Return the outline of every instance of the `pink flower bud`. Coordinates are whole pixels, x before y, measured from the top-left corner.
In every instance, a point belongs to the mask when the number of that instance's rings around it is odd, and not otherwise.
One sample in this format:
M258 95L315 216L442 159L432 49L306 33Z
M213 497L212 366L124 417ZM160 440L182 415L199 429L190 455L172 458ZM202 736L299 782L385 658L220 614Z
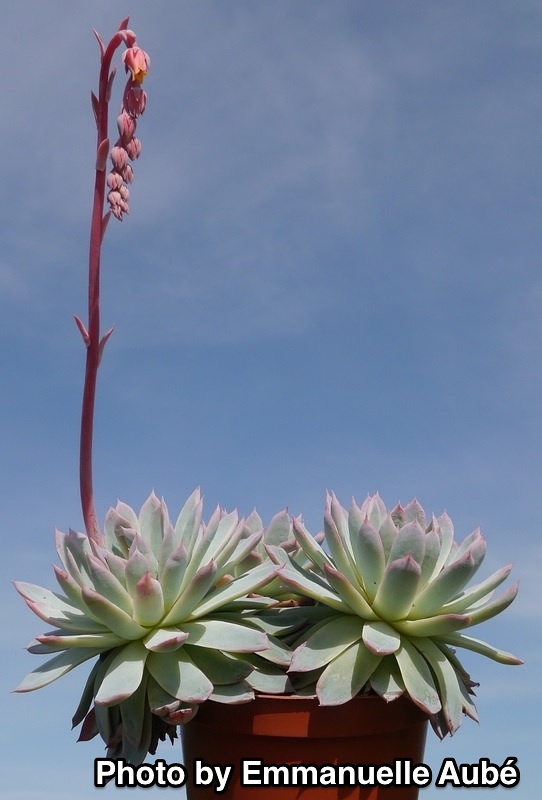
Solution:
M133 80L129 80L125 88L123 99L123 107L127 112L130 115L135 118L144 113L146 105L147 97L146 93L137 82Z
M119 191L114 190L109 192L107 196L108 201L111 207L119 205L122 200L121 195Z
M112 148L110 156L112 163L116 170L120 171L126 165L129 155L126 149L118 144Z
M133 81L137 81L138 83L142 83L147 73L150 66L150 59L147 53L137 46L136 45L127 48L123 54L123 59L125 66L127 72L131 72Z
M133 116L132 116L125 111L122 112L117 119L117 124L120 136L124 143L125 142L129 141L134 135L136 127L136 122Z
M129 214L129 208L127 200L123 198L120 191L110 191L107 197L110 207L111 212L118 220L122 220L124 214Z
M127 143L126 148L126 152L131 161L135 160L139 157L142 148L140 140L134 137Z
M122 170L121 174L123 181L127 184L132 184L134 175L132 167L127 163Z
M130 196L130 194L128 189L124 184L119 187L118 191L123 201L127 202L128 203Z
M110 190L118 190L123 184L123 177L117 172L110 172L107 177L107 184Z

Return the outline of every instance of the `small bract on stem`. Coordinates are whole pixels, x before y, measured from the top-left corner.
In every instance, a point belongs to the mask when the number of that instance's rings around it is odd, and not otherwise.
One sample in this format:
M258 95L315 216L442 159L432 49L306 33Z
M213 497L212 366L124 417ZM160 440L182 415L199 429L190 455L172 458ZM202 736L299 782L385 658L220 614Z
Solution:
M128 28L129 18L125 18L107 45L95 31L101 54L98 95L92 94L92 104L97 130L97 147L94 194L91 222L88 279L88 326L77 317L75 319L86 346L86 361L81 420L80 447L80 489L83 517L88 537L97 544L102 540L95 507L93 488L92 455L95 400L97 375L103 349L113 329L109 329L102 337L100 330L100 262L102 241L111 213L120 221L128 210L129 192L127 186L133 179L133 170L128 162L137 158L141 150L141 143L135 136L136 120L146 107L146 94L140 86L150 66L149 56L136 45L136 34ZM116 71L112 64L114 54L123 43L126 47L122 57L129 77L124 91L121 110L118 120L119 139L111 150L108 134L108 115L112 86ZM112 162L112 170L106 178L106 167L109 155ZM106 185L110 188L107 197L110 209L105 215Z

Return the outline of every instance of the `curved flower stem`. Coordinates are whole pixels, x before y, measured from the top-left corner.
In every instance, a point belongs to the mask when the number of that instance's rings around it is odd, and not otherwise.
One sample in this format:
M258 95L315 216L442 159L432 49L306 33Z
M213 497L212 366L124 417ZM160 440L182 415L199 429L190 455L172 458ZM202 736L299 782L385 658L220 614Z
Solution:
M98 543L102 540L96 514L93 487L92 451L95 401L97 377L102 349L109 334L102 338L100 332L100 268L101 246L109 214L103 215L106 181L106 165L109 152L108 129L108 107L115 70L111 71L111 61L116 50L124 41L131 46L136 37L127 30L128 18L121 23L117 32L105 48L100 37L96 34L101 50L101 61L98 97L91 95L97 130L97 151L94 194L91 222L88 277L88 329L77 318L76 321L86 345L86 364L83 393L80 438L80 490L83 518L88 538Z

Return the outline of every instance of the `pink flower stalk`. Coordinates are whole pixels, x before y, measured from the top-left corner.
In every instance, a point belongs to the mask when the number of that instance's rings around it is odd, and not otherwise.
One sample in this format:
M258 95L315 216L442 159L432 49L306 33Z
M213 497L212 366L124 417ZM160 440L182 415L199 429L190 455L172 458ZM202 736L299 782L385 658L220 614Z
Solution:
M129 192L127 185L133 181L133 171L128 161L138 158L142 145L135 137L136 121L146 106L146 94L141 87L150 65L149 56L136 45L136 34L127 27L129 19L125 18L107 45L95 31L101 54L98 97L92 92L92 103L97 129L97 148L94 199L91 226L89 256L88 327L77 317L75 319L86 346L86 365L81 419L80 460L80 485L82 509L86 531L90 541L99 544L102 538L97 520L93 490L92 457L94 410L97 375L102 352L112 330L100 335L100 269L101 245L110 214L121 220L129 211ZM123 43L126 47L122 57L129 77L124 91L120 114L117 120L119 138L111 150L108 135L108 109L115 72L111 62L116 51ZM107 187L110 212L103 214ZM107 156L111 158L112 168L106 177Z
M126 65L132 76L128 81L124 91L121 112L116 121L120 136L111 152L111 159L113 166L112 174L117 175L126 183L131 183L133 179L133 171L127 162L138 158L141 151L141 142L135 138L136 122L137 117L145 111L147 95L142 89L140 84L145 76L150 62L148 55L138 47L131 47L125 51L124 58ZM129 213L128 199L129 195L128 190L121 194L120 200L118 190L121 186L115 186L113 191L110 191L107 197L111 212L117 219L122 220L124 214Z
M149 56L140 48L134 45L127 48L123 55L126 70L131 76L128 80L123 95L121 111L117 119L119 138L111 151L111 159L113 167L111 174L119 176L124 183L130 183L133 179L133 171L127 162L138 158L141 151L141 142L135 136L137 124L136 120L145 111L147 96L141 85L150 65ZM128 197L129 193L125 186L125 192L119 192L122 183L111 190L107 196L111 212L117 219L122 220L124 214L129 213Z

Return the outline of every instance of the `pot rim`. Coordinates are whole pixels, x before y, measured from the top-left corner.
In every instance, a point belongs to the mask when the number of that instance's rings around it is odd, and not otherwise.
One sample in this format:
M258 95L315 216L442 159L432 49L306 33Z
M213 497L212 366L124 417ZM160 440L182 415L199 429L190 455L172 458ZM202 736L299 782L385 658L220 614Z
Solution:
M238 705L224 704L209 700L202 704L195 718L188 723L188 727L195 725L224 731L225 736L230 732L252 735L293 737L330 738L358 737L387 733L416 726L426 726L429 717L407 697L402 696L388 703L377 695L358 695L347 703L336 706L321 706L315 696L257 694L254 700Z

